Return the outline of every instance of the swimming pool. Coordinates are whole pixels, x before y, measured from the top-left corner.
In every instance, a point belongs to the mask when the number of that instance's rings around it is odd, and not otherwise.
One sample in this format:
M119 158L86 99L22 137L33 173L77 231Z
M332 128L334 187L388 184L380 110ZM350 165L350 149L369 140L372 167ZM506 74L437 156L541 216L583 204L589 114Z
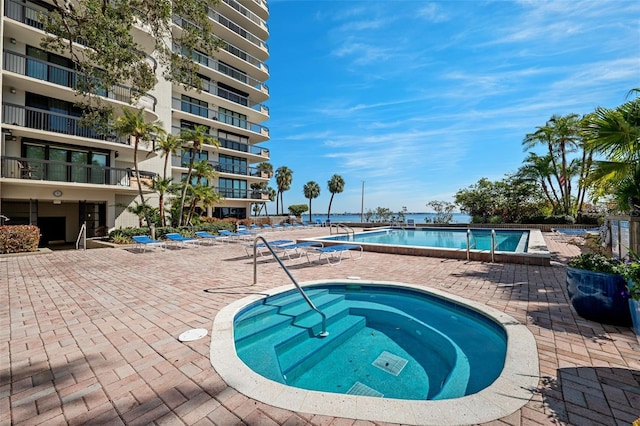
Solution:
M551 257L541 232L535 229L524 229L446 228L427 228L422 227L414 229L396 228L382 228L356 233L344 233L309 239L305 239L300 241L319 241L326 245L350 242L360 244L365 251L383 252L387 253L499 262L529 264L549 266ZM494 250L490 250L493 242Z
M295 411L359 419L409 424L452 424L485 422L505 416L518 409L530 399L538 381L537 351L534 338L526 328L509 316L482 305L424 287L398 283L351 280L303 283L320 309L326 310L329 337L317 338L319 314L307 315L308 307L295 303L296 295L289 286L245 298L221 310L215 319L212 332L211 363L228 384L250 397L275 406ZM346 356L341 344L355 351L355 356ZM348 306L347 313L339 306L344 300ZM284 340L280 333L296 332ZM393 393L399 388L410 395ZM287 323L284 327L277 325L281 320Z

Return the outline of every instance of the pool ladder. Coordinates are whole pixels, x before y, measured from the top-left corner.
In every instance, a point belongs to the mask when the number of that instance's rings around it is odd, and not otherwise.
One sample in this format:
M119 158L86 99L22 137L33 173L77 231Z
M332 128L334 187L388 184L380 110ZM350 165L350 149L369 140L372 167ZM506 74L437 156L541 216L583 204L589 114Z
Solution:
M491 255L491 262L494 263L495 261L495 254L496 234L495 229L491 229L491 249L490 247ZM467 249L466 247L467 261L471 260L470 259L470 248L471 250L470 243L471 229L467 229L466 241L467 245L466 243Z
M331 224L330 227L330 234L333 234L333 229L335 226L336 230L336 234L340 234L341 232L339 231L344 230L348 236L350 241L353 241L355 232L352 228L346 225L339 223L337 224Z
M256 236L253 245L253 262L254 276L253 285L257 284L257 251L258 241L261 240L266 248L270 251L274 258L285 272L300 293L311 309L321 315L322 321L322 329L318 336L319 337L327 337L329 334L326 328L326 322L327 318L325 313L318 309L295 279L271 246L269 244L263 236Z

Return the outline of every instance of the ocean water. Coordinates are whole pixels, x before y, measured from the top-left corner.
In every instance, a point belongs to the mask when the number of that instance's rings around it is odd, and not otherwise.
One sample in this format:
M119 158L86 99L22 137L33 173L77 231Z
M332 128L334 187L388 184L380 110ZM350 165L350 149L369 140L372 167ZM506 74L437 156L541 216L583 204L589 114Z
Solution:
M336 214L332 213L329 218L333 222L360 223L363 222L360 214ZM416 224L426 224L425 220L427 217L432 219L437 215L434 213L412 213L410 214L405 214L405 219L414 219ZM471 223L471 218L469 215L461 213L454 213L453 216L452 223ZM311 220L309 220L309 214L302 214L302 220L314 222L318 219L324 222L327 218L327 214L313 214Z

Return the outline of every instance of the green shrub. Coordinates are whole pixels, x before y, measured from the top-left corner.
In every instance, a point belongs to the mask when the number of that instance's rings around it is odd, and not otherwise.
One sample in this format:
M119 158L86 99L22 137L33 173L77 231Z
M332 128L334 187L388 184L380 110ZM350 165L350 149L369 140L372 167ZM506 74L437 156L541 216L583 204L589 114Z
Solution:
M550 224L575 224L575 219L573 216L567 215L552 215L554 216L549 216L545 218L545 222L543 223Z
M574 268L603 273L616 274L620 273L621 262L617 260L601 254L595 253L583 253L572 258L569 263L569 266Z
M229 221L217 221L215 222L203 222L194 226L174 227L157 227L155 230L155 238L160 239L169 233L178 233L184 236L193 237L196 231L207 231L216 234L220 229L235 230L235 222ZM128 244L133 242L133 236L140 235L151 235L150 228L146 227L141 228L133 227L115 229L109 233L109 240L114 243L119 244Z
M38 246L41 235L38 226L28 225L13 225L9 226L0 226L0 253L9 253L34 252L38 250Z

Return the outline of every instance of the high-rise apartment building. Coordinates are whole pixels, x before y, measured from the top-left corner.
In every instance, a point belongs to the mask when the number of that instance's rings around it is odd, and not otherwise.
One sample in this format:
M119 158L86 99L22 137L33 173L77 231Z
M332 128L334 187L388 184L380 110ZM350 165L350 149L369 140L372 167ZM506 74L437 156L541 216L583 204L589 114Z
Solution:
M69 57L43 50L39 43L44 35L41 17L53 6L45 1L5 0L0 31L2 35L2 98L0 154L0 224L35 224L41 229L43 243L58 241L74 242L82 224L86 222L88 237L94 236L114 227L138 226L138 217L126 210L139 201L137 184L132 172L134 148L132 139L83 125L80 120L81 112L75 104L77 95L73 88L79 78ZM197 159L206 159L217 173L208 183L223 198L205 213L210 216L244 218L250 216L252 203L265 201L261 192L251 190L251 183L266 182L269 178L258 170L257 164L269 161L269 151L259 144L269 141L269 130L263 124L270 116L265 103L270 96L265 81L270 77L266 63L269 53L266 43L268 36L267 20L269 15L266 0L223 0L208 13L215 33L225 44L213 57L192 52L191 59L198 63L203 89L199 92L165 81L158 70L159 82L152 92L142 95L136 104L128 105L132 88L116 87L104 91L102 99L118 109L124 106L144 107L147 119L161 121L167 133L178 135L182 129L202 125L220 142L220 147L204 146ZM147 182L154 176L163 174L165 160L152 145L140 146L138 154L140 175ZM186 178L190 152L186 149L168 161L174 183ZM144 186L152 206L157 206L157 198L149 187ZM181 20L177 16L173 24L180 26Z

